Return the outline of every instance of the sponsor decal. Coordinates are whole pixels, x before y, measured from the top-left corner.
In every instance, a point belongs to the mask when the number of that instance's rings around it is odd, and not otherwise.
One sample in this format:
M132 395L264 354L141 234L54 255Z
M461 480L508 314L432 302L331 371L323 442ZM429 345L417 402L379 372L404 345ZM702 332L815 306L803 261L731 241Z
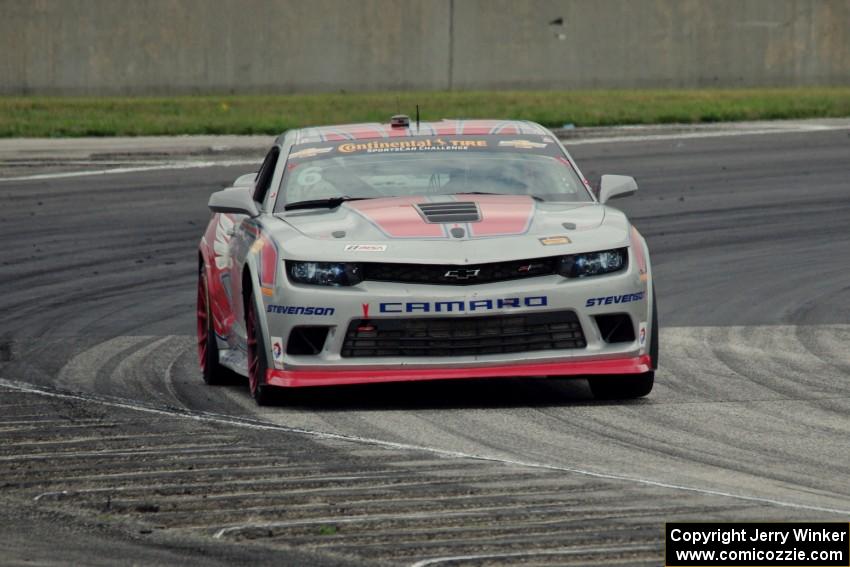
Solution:
M344 246L344 251L349 252L383 252L387 250L387 245L381 244L348 244Z
M261 287L261 292L264 296L271 297L274 295L274 289L269 287Z
M281 337L272 336L271 338L273 358L275 368L283 368L283 342Z
M314 157L318 155L330 152L334 148L330 147L323 147L319 148L305 148L289 154L289 159L306 158Z
M641 322L639 325L639 344L641 348L644 348L646 344L647 325L646 322Z
M334 314L335 308L331 307L309 306L291 306L270 304L267 307L267 313L294 315L330 316Z
M528 308L544 307L548 305L548 296L529 296L527 297L515 297L488 299L482 299L466 301L462 300L427 302L385 302L379 304L379 313L461 313L487 311L499 309ZM364 312L368 312L368 307L364 306Z
M642 300L644 297L644 291L634 293L590 298L586 299L585 307L591 307L607 305L627 303Z
M386 140L355 143L343 143L336 147L340 153L353 153L357 152L376 153L423 151L442 151L465 150L472 148L485 148L489 146L487 140L477 139L455 139L434 138L430 139L410 139L390 141Z
M546 246L568 244L572 241L566 236L558 235L560 236L554 236L538 238L542 245Z
M545 148L547 144L545 143L534 142L527 140L505 140L499 141L499 147L511 147L521 149L534 149Z

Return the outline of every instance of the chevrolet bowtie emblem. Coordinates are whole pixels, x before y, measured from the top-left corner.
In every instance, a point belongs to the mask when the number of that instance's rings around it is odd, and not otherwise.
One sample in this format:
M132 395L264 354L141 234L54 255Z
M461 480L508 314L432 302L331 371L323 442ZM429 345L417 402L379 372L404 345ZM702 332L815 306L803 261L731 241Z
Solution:
M480 269L458 269L454 270L449 270L444 274L444 278L450 278L454 279L463 280L474 278L478 276Z

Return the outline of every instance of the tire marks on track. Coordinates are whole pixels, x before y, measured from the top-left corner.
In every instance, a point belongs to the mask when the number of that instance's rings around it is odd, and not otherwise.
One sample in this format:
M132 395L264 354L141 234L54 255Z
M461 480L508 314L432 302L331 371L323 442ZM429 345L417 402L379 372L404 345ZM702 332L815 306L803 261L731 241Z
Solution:
M40 405L44 415L58 410L70 420L85 421L87 435L34 418L32 428L12 432L0 451L0 472L5 480L3 490L37 502L39 506L135 523L143 530L161 530L259 543L276 549L293 547L356 557L365 564L376 560L396 565L484 556L501 565L526 563L531 556L550 564L563 564L564 557L576 557L581 564L656 564L661 553L658 526L666 520L701 517L736 518L757 514L763 518L779 518L790 505L799 518L847 513L641 481L540 464L517 462L316 432L299 431L266 422L41 388L0 380L2 395L25 402L23 411L5 414L0 421L21 422L31 405ZM102 422L88 417L100 412Z
M284 406L260 409L255 414L265 421L306 430L379 439L390 442L504 459L580 468L627 477L652 478L671 484L684 483L734 493L739 486L762 498L780 494L782 499L825 507L841 502L850 507L850 492L837 481L807 476L806 470L814 460L833 480L850 474L848 463L841 457L850 447L850 422L842 418L850 401L850 385L842 378L843 366L850 362L840 340L850 333L850 325L798 326L671 328L661 331L665 349L656 392L647 400L629 404L601 404L588 400L584 384L576 381L511 381L502 385L490 384L492 395L482 401L485 407L472 407L459 414L449 405L410 402L421 389L339 389ZM197 378L184 375L194 371L194 338L182 336L119 337L99 344L73 358L59 373L61 387L157 401L175 407L192 407L195 390L222 398L221 410L235 416L251 410L253 403L240 385L218 389L205 388ZM434 384L435 396L451 396L456 388L450 384ZM526 391L528 407L502 397ZM465 405L471 389L461 387L459 405ZM653 454L653 459L636 466L640 454ZM814 447L805 439L813 434L823 439ZM403 394L398 409L392 408L396 391ZM494 413L491 405L507 405ZM808 347L798 337L807 337Z

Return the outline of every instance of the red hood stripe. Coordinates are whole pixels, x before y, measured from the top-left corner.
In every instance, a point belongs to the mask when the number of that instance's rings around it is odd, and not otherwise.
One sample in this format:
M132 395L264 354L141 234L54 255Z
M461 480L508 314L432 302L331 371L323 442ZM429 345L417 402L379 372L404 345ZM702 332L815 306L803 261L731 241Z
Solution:
M378 199L350 202L346 206L356 211L368 220L388 236L395 238L442 238L446 236L442 225L426 223L412 204L427 202L424 197L401 197L389 199Z
M361 215L391 238L449 238L446 228L454 225L427 223L413 205L427 202L426 197L399 197L401 198L377 199L349 202L346 206ZM477 203L481 212L481 218L479 222L465 224L468 228L470 237L487 237L522 234L528 231L534 214L534 201L528 196L507 195L503 196L474 196L454 195L457 201L473 201Z
M481 212L481 222L469 224L470 236L476 237L510 235L521 234L527 232L534 214L534 202L530 197L522 196L507 195L505 196L488 196L476 198ZM459 195L458 200L463 198Z

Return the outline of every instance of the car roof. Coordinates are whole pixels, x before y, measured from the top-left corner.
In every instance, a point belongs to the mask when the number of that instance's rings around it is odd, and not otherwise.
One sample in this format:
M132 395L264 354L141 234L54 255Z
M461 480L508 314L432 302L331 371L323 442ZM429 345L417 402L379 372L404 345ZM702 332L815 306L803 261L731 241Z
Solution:
M546 128L534 122L513 120L492 120L476 119L474 120L443 120L435 122L420 122L418 130L415 121L406 127L393 126L389 124L371 123L351 124L303 128L295 131L294 145L336 141L425 136L506 135L551 135Z

